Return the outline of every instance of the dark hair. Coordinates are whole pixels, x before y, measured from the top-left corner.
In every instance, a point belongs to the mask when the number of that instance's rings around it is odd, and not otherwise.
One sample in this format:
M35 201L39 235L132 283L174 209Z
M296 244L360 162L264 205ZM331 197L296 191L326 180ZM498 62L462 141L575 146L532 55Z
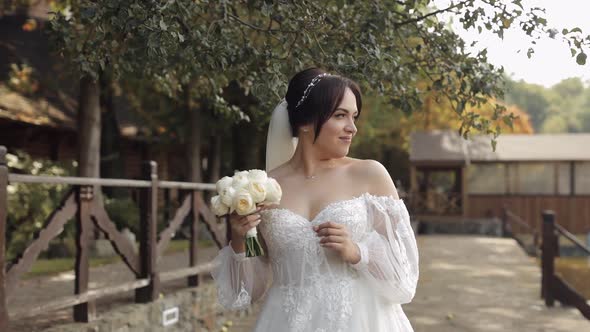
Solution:
M360 115L362 107L362 98L359 86L352 80L342 76L332 75L323 77L310 91L306 99L297 108L296 106L302 97L309 83L318 75L325 73L324 70L317 68L310 68L299 72L290 80L287 92L285 97L291 126L292 135L297 137L297 131L300 126L311 123L315 123L315 133L314 142L315 142L323 125L332 115L341 102L347 87L351 90L356 98L357 109Z

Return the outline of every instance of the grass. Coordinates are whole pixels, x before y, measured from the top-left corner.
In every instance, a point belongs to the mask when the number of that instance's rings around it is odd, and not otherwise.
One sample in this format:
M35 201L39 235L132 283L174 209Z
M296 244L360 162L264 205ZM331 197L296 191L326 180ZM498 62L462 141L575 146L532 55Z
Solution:
M556 257L555 262L555 272L559 275L577 291L583 295L586 299L590 300L590 283L587 281L590 280L590 257ZM537 258L537 262L541 267L541 262L540 258Z
M555 272L571 285L587 299L590 299L590 258L586 257L578 258L564 257L555 259Z
M23 276L24 279L28 279L41 276L46 276L58 274L64 272L74 270L75 258L38 259L35 261L30 271ZM166 254L170 254L188 250L189 246L189 242L186 240L175 240L170 242L164 253ZM120 262L121 260L119 256L99 258L92 257L89 261L90 267L95 267ZM200 240L197 246L201 248L210 246L214 243L210 240Z

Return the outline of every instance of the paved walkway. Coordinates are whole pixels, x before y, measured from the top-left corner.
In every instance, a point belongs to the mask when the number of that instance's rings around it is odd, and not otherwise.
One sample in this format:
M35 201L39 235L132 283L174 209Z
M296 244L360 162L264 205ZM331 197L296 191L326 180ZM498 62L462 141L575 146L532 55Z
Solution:
M555 308L547 309L540 297L540 271L533 258L528 257L512 239L469 236L447 236L434 235L418 237L418 242L421 260L420 266L421 272L417 293L412 303L403 306L416 332L461 332L466 331L541 332L575 332L590 331L590 321L586 320L576 309L561 307L558 301ZM254 315L239 322L240 325L229 329L229 331L250 331L255 319Z
M531 331L572 332L590 331L590 321L585 319L575 308L562 308L557 301L555 307L548 309L540 298L540 269L533 258L528 257L512 239L469 236L423 236L418 238L421 261L420 267L421 271L419 285L413 302L403 306L416 332L509 331L527 332Z
M507 331L526 332L530 331L573 332L590 331L590 323L575 309L561 307L557 301L556 308L546 309L540 297L540 270L533 259L528 257L512 239L468 236L445 236L434 235L418 237L421 261L420 266L421 272L419 286L413 302L403 306L416 332ZM72 294L72 274L63 274L58 277L37 279L24 281L14 295L9 298L9 307L37 303L60 296ZM100 267L92 270L92 287L99 287L104 284L115 284L119 281L132 280L132 276L122 264L107 267ZM44 317L35 317L35 329L70 320L71 310L63 310ZM250 331L256 317L255 312L248 316L232 320L233 324L227 331ZM177 253L163 260L163 270L186 266L186 255ZM109 304L99 305L99 312L104 312L120 301L125 301L125 297L109 299ZM28 322L18 322L11 326L13 331L32 331ZM202 251L202 260L210 259L216 251Z

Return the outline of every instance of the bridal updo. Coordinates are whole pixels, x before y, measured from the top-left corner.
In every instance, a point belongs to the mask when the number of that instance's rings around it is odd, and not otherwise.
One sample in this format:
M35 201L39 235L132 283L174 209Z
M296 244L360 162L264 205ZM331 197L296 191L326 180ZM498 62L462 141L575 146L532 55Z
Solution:
M308 68L294 75L290 80L285 98L288 104L287 108L293 137L297 137L299 127L313 123L315 130L314 143L318 136L323 125L332 115L341 102L347 87L351 90L355 96L359 116L362 108L362 97L358 84L348 78L336 75L329 75L322 77L314 86L310 88L306 97L300 102L306 90L313 79L327 72L318 68Z

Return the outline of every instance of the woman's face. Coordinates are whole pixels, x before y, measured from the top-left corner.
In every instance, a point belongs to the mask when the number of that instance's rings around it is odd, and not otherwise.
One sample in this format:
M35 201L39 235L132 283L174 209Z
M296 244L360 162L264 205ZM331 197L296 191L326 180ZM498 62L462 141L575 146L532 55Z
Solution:
M319 135L314 145L315 149L322 154L321 158L341 158L348 154L352 139L352 137L356 134L357 130L355 123L358 113L355 96L351 90L347 88L340 104L328 120L323 125ZM310 134L313 139L313 127Z

